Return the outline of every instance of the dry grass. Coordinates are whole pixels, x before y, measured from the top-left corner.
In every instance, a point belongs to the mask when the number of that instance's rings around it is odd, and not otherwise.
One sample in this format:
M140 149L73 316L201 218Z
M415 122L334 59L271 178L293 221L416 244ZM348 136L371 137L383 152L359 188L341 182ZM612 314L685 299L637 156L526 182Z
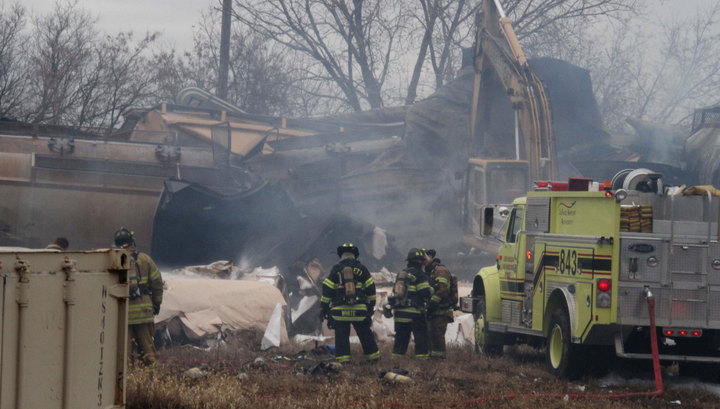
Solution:
M617 399L594 398L590 399L576 399L519 397L510 400L500 398L506 395L555 393L562 394L604 394L653 391L653 382L604 389L592 378L577 382L559 381L545 371L542 354L529 348L506 348L505 357L491 359L474 354L471 347L449 349L447 360L418 362L409 358L397 361L390 360L390 344L381 345L382 360L374 365L362 363L360 346L353 345L354 362L346 366L338 373L314 376L303 373L303 369L311 367L327 356L310 356L303 360L274 359L280 354L295 358L301 347L261 352L236 341L224 348L205 351L189 348L177 348L159 352L161 362L155 372L141 368L130 369L127 380L128 409L177 409L286 408L399 407L433 408L438 407L476 407L545 409L552 408L720 408L718 396L706 391L679 389L669 386L661 397L653 398L641 397ZM414 380L412 384L390 385L379 380L379 374L398 365L407 370ZM197 378L187 377L183 372L192 367L200 367L207 374ZM264 357L265 366L252 365L256 357ZM238 379L238 373L246 373L247 379ZM493 398L489 401L473 401L482 397Z

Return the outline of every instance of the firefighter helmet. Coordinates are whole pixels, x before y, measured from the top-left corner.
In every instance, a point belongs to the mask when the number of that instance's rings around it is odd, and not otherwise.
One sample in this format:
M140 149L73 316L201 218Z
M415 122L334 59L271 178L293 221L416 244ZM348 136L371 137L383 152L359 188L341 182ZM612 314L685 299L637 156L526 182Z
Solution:
M416 259L423 260L425 259L425 254L423 250L421 249L415 248L411 248L408 253L406 260L407 261L411 261Z
M132 232L125 228L121 228L115 232L114 238L114 242L115 246L121 248L129 246L134 246L135 244L134 238Z
M354 254L355 258L359 258L359 249L354 244L350 243L343 243L343 244L337 247L337 253L338 257L342 256L343 253L349 253L347 252Z

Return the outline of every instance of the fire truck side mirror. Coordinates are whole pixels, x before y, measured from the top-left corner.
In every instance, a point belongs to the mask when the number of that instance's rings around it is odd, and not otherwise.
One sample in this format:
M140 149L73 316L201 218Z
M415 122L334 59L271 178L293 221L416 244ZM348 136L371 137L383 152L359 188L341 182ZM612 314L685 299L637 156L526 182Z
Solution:
M483 208L483 236L488 236L492 235L493 230L494 214L494 208L491 206Z

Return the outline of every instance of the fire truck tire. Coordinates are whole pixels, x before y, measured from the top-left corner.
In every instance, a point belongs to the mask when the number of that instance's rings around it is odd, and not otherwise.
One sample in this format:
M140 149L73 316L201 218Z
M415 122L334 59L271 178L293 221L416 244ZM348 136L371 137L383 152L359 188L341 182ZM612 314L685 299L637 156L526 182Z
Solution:
M503 343L502 334L497 333L489 330L487 326L485 300L484 296L481 296L477 304L475 319L475 349L476 353L491 357L501 356L503 351Z
M571 342L571 338L569 320L567 311L563 308L558 308L552 314L547 338L546 359L546 363L549 371L558 378L567 378L571 379L577 377L581 355L578 350Z

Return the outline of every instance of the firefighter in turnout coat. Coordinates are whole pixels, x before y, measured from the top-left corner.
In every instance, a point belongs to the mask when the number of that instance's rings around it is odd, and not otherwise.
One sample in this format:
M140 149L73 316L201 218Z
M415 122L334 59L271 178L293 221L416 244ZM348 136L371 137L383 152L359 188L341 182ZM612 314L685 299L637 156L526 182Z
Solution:
M399 273L394 288L392 297L388 300L393 308L395 335L392 357L401 357L405 355L412 334L414 336L415 346L415 358L420 359L428 359L428 331L425 313L425 307L428 300L432 296L432 291L422 267L425 257L424 251L413 247L409 252L406 259L407 263L406 269Z
M426 250L427 262L426 271L429 284L434 290L427 307L427 314L430 344L430 358L445 358L446 353L445 334L449 322L453 322L453 307L450 301L450 290L452 277L447 267L442 264L440 259L435 257L436 253L435 250Z
M350 325L354 327L361 343L365 359L373 362L379 360L380 354L372 329L372 317L376 301L376 291L374 281L367 268L357 260L359 253L358 248L352 244L343 244L337 248L337 253L340 258L339 263L334 266L323 283L321 303L321 317L328 320L328 327L335 330L336 358L337 362L349 362L351 358L350 349Z
M159 313L163 295L163 285L161 273L150 256L136 250L133 235L129 230L122 228L115 233L114 243L116 247L122 248L132 252L131 267L128 272L129 292L129 300L128 322L129 326L128 341L128 356L131 356L132 346L132 339L136 342L144 365L152 366L156 364L155 350L153 337L154 333L154 316Z

